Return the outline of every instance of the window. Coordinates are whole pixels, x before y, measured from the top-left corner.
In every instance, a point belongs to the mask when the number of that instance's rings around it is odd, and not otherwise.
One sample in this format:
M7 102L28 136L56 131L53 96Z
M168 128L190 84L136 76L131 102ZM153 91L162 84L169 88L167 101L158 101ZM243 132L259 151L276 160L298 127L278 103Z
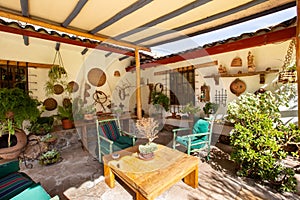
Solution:
M195 98L195 71L192 65L188 67L180 68L175 71L170 73L170 104L173 105L185 105L188 103L192 102L192 104L194 104Z
M20 66L19 67L18 62L11 62L7 61L5 64L1 63L0 66L0 87L3 88L13 88L17 87L26 91L28 91L28 67L26 66Z

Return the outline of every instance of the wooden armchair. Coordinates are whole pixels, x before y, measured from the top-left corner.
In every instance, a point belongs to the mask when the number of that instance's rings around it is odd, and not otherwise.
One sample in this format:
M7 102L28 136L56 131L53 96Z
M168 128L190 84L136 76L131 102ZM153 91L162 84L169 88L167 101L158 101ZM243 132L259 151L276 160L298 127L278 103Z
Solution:
M207 160L211 159L210 158L210 149L212 133L213 125L213 119L211 118L207 120L201 119L200 119L194 124L193 129L187 128L182 128L174 129L172 130L173 134L173 149L175 149L177 144L183 145L187 150L187 154L189 154L189 156L191 152L194 152L199 151L203 149L207 149L208 153L207 156ZM176 134L183 131L188 132L188 134L180 136Z
M101 120L96 120L98 144L99 161L101 162L102 158L102 155L109 154L116 151L127 148L134 145L136 139L135 135L127 133L127 132L121 130L119 120L115 118L111 119Z

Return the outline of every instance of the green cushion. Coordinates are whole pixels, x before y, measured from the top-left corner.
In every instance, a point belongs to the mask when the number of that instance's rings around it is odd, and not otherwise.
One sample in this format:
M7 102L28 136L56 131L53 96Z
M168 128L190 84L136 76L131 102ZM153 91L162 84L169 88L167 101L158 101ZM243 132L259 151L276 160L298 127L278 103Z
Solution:
M121 136L114 142L114 146L118 147L119 149L123 149L127 148L131 146L133 146L133 142L132 138L131 138L127 136Z
M8 175L8 174L19 171L20 167L19 169L19 161L17 160L13 160L6 162L0 165L0 178L1 178Z
M50 196L43 188L39 183L36 183L19 194L12 198L12 200L28 200L26 199L35 200L49 200L51 198Z
M1 200L4 200L9 199L13 197L21 192L33 184L35 183L27 176L26 176L22 173L14 172L0 179L0 194Z
M133 146L133 142L132 138L131 138L127 136L119 136L119 137L115 142L114 140L113 147L113 152L121 150L125 148L127 148L131 146ZM109 143L104 140L101 140L100 144L101 148L101 152L105 153L103 154L107 154L111 153L109 151Z

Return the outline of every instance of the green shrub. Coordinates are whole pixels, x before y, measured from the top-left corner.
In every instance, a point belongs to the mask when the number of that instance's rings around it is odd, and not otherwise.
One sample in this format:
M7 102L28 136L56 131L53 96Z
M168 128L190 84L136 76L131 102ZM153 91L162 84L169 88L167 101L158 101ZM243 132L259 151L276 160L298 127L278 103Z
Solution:
M235 124L233 131L230 137L231 144L233 148L231 159L234 160L238 168L238 175L254 178L268 183L279 191L295 191L296 187L296 180L294 176L294 170L283 165L281 161L287 157L287 153L284 147L290 144L300 144L300 132L297 127L293 124L284 125L280 119L280 113L279 106L287 105L293 90L289 90L287 86L284 89L273 93L269 91L262 93L254 94L248 93L240 96L238 100L231 102L228 106L228 119Z

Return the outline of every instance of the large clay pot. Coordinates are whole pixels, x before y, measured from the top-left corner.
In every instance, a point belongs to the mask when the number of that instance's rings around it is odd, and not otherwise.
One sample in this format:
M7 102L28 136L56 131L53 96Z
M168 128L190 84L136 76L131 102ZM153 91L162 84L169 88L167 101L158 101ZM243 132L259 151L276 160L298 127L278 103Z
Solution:
M24 131L20 130L16 131L15 135L17 139L17 144L13 146L5 148L0 148L0 158L3 159L14 159L18 157L22 151L23 149L27 144L27 137Z

